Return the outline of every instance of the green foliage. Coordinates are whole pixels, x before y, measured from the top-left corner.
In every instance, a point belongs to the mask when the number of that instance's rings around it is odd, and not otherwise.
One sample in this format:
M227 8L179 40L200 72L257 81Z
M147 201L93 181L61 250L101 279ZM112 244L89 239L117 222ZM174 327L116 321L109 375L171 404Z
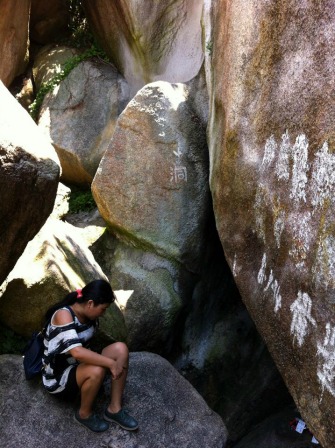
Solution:
M67 40L67 44L79 48L87 47L96 46L95 40L90 30L86 19L84 10L82 4L82 0L67 0L70 14L70 21L69 25L70 37L70 41Z
M100 58L105 59L106 57L102 50L96 47L92 47L82 53L75 56L67 60L63 65L60 72L55 75L51 80L42 84L39 90L33 103L29 106L29 110L30 114L35 121L38 116L39 111L43 101L46 94L54 89L60 82L66 78L69 74L79 63L83 61L91 58L95 56Z
M93 210L96 206L94 199L90 190L83 190L76 187L71 187L71 192L69 200L69 213L77 213L81 211L89 211Z
M95 37L91 31L85 15L85 12L82 4L82 0L67 0L70 17L70 21L68 26L69 30L69 37L67 37L65 41L59 43L77 48L89 48L93 47L97 49L103 53L101 48ZM104 53L104 59L106 56Z
M206 49L211 57L212 54L213 48L213 41L208 41L206 45Z
M18 335L8 328L0 325L0 354L22 354L23 349L26 344L26 339L19 335Z
M50 92L65 79L74 68L81 62L90 58L97 57L109 63L109 59L96 40L90 30L87 22L82 4L82 0L67 0L70 14L70 21L69 26L70 36L66 38L65 42L59 41L59 44L64 44L71 47L77 48L82 50L82 52L66 61L61 68L60 72L55 75L52 79L47 82L42 84L33 103L29 107L30 114L34 120L36 120L45 95Z
M69 12L71 17L70 24L70 29L74 31L76 31L78 28L83 26L83 22L85 21L85 15L82 4L82 0L67 0Z

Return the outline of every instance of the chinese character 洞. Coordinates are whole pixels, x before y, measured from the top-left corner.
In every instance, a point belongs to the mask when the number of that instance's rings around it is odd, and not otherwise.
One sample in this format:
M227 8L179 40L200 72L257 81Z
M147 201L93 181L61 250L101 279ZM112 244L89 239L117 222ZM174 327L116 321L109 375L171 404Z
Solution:
M180 182L184 181L187 182L187 170L185 166L174 165L176 166L172 167L171 168L171 181L173 181L177 183Z

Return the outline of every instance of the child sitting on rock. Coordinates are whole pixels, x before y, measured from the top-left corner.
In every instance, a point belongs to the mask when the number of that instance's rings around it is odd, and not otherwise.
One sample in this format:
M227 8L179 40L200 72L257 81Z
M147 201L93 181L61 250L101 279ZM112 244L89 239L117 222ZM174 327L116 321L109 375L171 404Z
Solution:
M116 342L104 348L100 354L87 348L87 344L94 334L97 327L97 319L103 315L115 298L110 284L104 280L94 280L81 289L69 293L64 299L51 307L46 313L47 327L44 340L45 349L43 359L44 366L43 373L43 385L49 393L69 399L74 399L80 392L80 407L75 413L76 421L95 432L102 432L109 428L109 422L115 422L125 429L130 430L137 430L138 422L121 407L121 402L127 376L129 355L127 346L121 342ZM110 401L104 412L103 419L93 413L93 404L108 370L111 374L111 394Z

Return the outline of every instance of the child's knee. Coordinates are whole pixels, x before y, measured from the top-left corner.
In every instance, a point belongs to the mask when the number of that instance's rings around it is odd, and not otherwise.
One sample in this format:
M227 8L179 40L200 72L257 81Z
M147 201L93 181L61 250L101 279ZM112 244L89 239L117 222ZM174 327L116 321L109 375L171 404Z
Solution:
M126 344L122 342L118 342L114 344L114 347L115 349L120 355L128 357L129 353L129 350Z
M98 366L92 366L90 373L90 378L95 382L102 382L104 378L106 373L106 369L104 367Z
M110 357L114 359L119 358L123 358L127 360L129 356L129 352L128 348L126 344L122 342L116 342L106 347L102 352L103 355Z

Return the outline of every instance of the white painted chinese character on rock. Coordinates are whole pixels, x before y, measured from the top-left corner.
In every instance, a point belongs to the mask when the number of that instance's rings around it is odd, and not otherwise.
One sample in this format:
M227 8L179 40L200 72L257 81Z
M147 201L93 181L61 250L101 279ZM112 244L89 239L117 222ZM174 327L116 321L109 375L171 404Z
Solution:
M335 328L328 323L326 326L326 335L322 344L320 343L317 344L317 354L319 358L319 361L317 373L318 379L321 384L322 388L322 395L325 389L329 392L335 397L335 386L334 382L335 378Z
M269 276L267 279L266 273L266 269L267 259L266 254L264 254L262 260L262 264L257 277L258 283L262 285L267 281L267 283L264 288L264 292L267 292L268 290L272 290L273 296L273 300L275 305L274 312L277 313L281 307L281 303L282 299L280 292L280 286L278 282L274 277L273 271L271 268Z
M311 299L307 293L303 293L299 291L297 299L294 301L290 307L291 312L292 312L291 333L297 341L299 346L302 346L305 338L308 333L308 327L310 324L314 326L316 325L316 321L311 316L312 303Z
M183 181L187 182L187 170L185 166L174 165L176 166L172 167L171 168L171 181L173 181L176 183Z
M293 160L292 177L292 185L290 197L296 202L302 201L306 202L306 190L305 192L307 181L307 172L309 168L308 161L308 148L309 146L307 138L303 133L297 137L294 145L292 149Z
M173 151L174 154L177 158L173 167L170 168L171 180L170 178L171 183L173 181L176 183L183 182L187 182L187 171L186 167L181 164L182 163L181 159L182 155L182 151L178 147L177 151Z

